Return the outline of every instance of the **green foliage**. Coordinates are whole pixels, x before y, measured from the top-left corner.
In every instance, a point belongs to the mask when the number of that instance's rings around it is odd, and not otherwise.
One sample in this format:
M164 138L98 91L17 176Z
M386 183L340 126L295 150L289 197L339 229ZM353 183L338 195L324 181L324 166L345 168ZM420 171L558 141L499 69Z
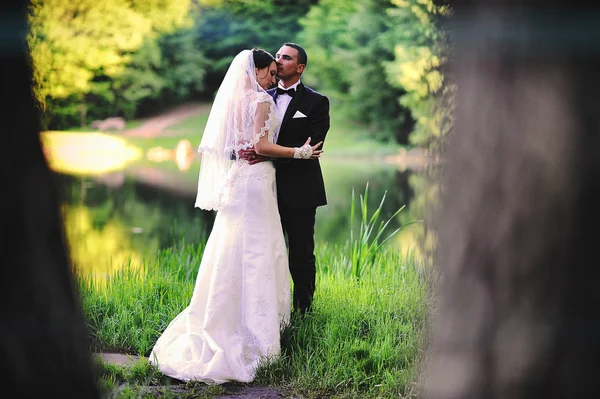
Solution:
M207 94L215 93L233 57L241 50L260 46L274 55L284 42L296 41L301 27L298 21L307 11L309 7L317 2L316 0L254 0L248 1L236 0L201 2L201 8L195 24L198 40L197 46L201 47L210 63L206 82Z
M113 93L114 98L109 103L113 110L112 114L121 114L128 119L133 118L136 112L138 106L141 101L151 99L158 97L166 83L164 78L159 71L162 61L162 53L157 41L153 40L146 40L140 49L132 55L131 61L122 74L112 81L109 90L105 90L104 93Z
M124 3L128 3L132 9L147 20L151 22L153 31L159 33L171 33L182 27L189 26L193 22L189 17L189 11L191 7L192 0L125 0Z
M448 8L434 6L431 0L321 0L301 21L303 28L300 39L305 44L311 60L307 69L306 81L320 88L336 101L342 102L348 116L379 130L378 139L393 139L406 144L411 133L410 144L426 146L436 137L443 136L442 115L436 108L434 96L442 86L443 78L440 69L444 61L442 54L444 36L437 19L448 14Z
M161 94L164 103L168 104L179 103L184 101L190 97L197 95L203 91L206 71L209 65L209 61L205 57L204 50L198 45L196 37L196 32L193 26L190 26L167 35L162 36L159 40L159 44L162 50L162 61L160 64L159 73L163 78L165 82L165 86Z
M321 0L317 6L312 7L308 13L300 20L303 30L300 35L300 42L307 51L309 56L307 68L302 78L308 83L327 91L328 97L335 102L343 102L350 89L351 81L344 71L348 69L348 64L351 60L354 48L352 39L348 30L348 18L357 12L357 4L355 0Z
M72 95L66 98L59 98L47 97L44 106L44 111L42 115L43 124L47 127L49 126L62 127L71 127L78 126L78 131L80 128L80 122L81 98L74 95Z
M156 39L151 38L145 41L143 46L132 56L132 61L125 69L122 75L112 81L112 93L116 93L116 100L110 104L113 110L113 114L121 114L128 118L134 118L143 102L147 106L154 104L154 109L179 103L200 92L203 88L206 64L203 53L195 46L195 33L192 27L180 29L172 33L163 35Z
M409 112L398 103L397 99L403 92L401 88L392 87L386 82L383 62L393 58L393 45L384 37L388 29L389 19L384 10L389 6L389 1L377 0L340 1L322 0L318 6L313 7L301 22L304 29L301 35L301 40L306 46L310 58L306 81L318 87L337 101L343 104L347 117L355 119L368 125L370 129L377 132L375 137L380 140L396 141L406 143L412 124Z
M37 98L48 114L47 118L54 126L64 118L53 118L61 114L66 116L74 111L79 112L82 125L86 123L89 95L92 102L92 112L109 114L119 110L119 102L115 103L116 96L133 103L120 106L126 114L135 108L135 102L147 96L155 96L162 83L148 64L156 64L157 53L151 42L159 35L169 33L174 29L188 24L190 1L170 0L136 1L106 0L101 1L85 0L74 2L67 0L31 0L30 9L28 42L34 67L35 90ZM75 111L71 106L62 107L62 100L79 103ZM114 94L118 87L125 87L124 92ZM105 103L114 107L106 109ZM133 70L127 70L130 65Z
M391 0L397 6L387 10L394 28L389 32L389 37L395 44L393 61L384 62L389 83L405 90L406 94L399 98L400 104L410 109L416 122L414 132L410 135L411 143L423 147L436 147L450 128L445 122L449 116L444 110L451 112L452 99L446 102L438 102L443 93L452 95L452 92L440 93L445 81L441 69L445 61L445 48L447 41L445 33L440 27L440 21L451 13L447 6L437 7L432 0ZM452 86L447 86L447 90L452 90Z
M69 0L33 0L31 4L30 32L29 41L36 72L35 77L38 85L39 95L42 100L49 96L56 98L65 98L73 94L87 93L90 89L90 83L94 76L94 71L101 70L108 76L115 76L121 72L129 57L129 53L140 47L146 34L150 32L151 24L121 0L110 0L102 1L86 0L75 3Z

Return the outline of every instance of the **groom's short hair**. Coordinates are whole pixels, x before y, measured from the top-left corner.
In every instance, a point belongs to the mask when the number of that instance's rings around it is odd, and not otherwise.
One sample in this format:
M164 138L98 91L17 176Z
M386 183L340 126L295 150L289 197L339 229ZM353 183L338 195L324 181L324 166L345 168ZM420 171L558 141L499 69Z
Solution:
M301 64L307 65L307 54L303 47L295 43L289 42L285 43L284 42L284 46L292 47L298 51L298 63Z

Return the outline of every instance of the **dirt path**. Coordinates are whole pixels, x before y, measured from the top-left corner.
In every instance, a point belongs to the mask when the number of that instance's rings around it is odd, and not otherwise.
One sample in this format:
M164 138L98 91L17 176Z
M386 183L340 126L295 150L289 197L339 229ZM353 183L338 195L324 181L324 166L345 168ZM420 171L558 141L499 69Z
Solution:
M251 399L255 398L270 399L277 399L290 398L301 399L303 398L295 395L290 397L279 391L278 389L270 387L253 386L230 384L223 385L224 390L223 394L216 396L210 396L216 399ZM204 390L208 387L200 384L194 388L190 389L190 387L184 383L176 383L169 386L148 386L142 387L142 391L155 397L161 397L171 395L178 397L196 397ZM144 359L134 355L128 355L117 353L96 353L95 355L99 356L106 362L121 366L130 366L139 361L145 361Z
M173 133L169 132L167 128L184 120L202 113L207 113L210 109L211 104L201 103L189 103L174 108L162 114L145 119L140 126L122 132L122 136L133 137L150 137L169 136Z

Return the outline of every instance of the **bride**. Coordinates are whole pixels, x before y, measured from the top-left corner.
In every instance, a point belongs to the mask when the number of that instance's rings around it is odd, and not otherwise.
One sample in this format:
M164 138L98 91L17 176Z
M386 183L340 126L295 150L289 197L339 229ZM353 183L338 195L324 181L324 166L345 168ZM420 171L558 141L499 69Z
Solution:
M252 147L257 154L269 157L319 158L321 151L316 149L321 143L311 146L310 139L300 148L283 147L273 143L273 138L279 124L273 99L265 90L275 82L277 66L273 55L261 49L241 51L233 60L216 95L199 148L201 160L196 207L217 212L213 228L204 251L190 304L172 320L153 348L148 360L164 374L182 381L196 380L211 384L219 384L229 381L250 382L254 380L256 368L261 360L278 356L280 352L280 328L290 320L290 282L285 242L277 206L274 166L272 162L262 162L252 165L238 155Z

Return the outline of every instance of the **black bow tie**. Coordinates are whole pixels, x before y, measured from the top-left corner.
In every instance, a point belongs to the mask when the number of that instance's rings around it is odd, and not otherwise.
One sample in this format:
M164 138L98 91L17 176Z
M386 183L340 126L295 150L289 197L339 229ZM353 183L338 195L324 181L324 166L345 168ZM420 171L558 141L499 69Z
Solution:
M282 87L277 87L277 95L287 94L291 97L294 97L295 93L295 89L293 88L287 90L280 88Z

